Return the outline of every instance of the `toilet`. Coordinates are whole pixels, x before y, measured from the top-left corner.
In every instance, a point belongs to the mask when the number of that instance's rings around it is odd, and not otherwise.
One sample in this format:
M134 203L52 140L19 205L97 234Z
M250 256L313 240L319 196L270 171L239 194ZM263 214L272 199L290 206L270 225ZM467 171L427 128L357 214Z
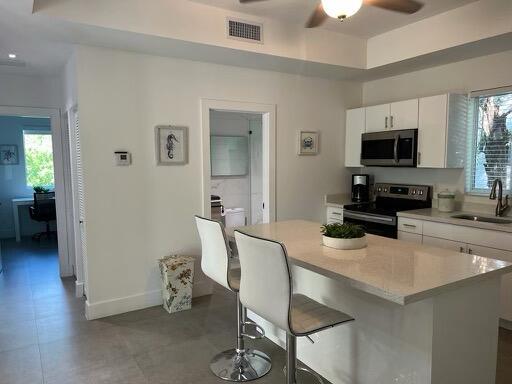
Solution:
M245 221L245 212L244 208L226 208L224 211L224 215L225 227L227 228L231 228L243 226L246 224Z

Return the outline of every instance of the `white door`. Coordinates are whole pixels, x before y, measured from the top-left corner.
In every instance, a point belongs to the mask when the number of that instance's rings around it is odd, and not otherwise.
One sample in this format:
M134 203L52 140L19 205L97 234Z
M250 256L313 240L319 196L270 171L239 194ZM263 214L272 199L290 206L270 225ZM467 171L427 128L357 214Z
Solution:
M76 293L78 297L85 294L87 289L86 285L87 279L86 266L85 229L84 189L81 150L78 109L73 109L69 114L70 147L71 157L72 188L73 194L74 235L76 262L76 279L77 288Z
M502 277L501 288L501 306L500 304L501 312L500 317L508 321L512 321L512 274L507 274ZM481 256L512 262L512 252L503 250L469 244L468 245L468 253Z
M418 138L418 167L427 168L444 168L446 164L446 146L447 124L447 111L448 99L446 94L436 96L421 98L419 101L419 115Z
M423 236L423 244L426 245L443 248L452 250L464 253L467 251L466 244L461 242L443 239L427 236Z
M394 130L410 129L414 129L418 128L418 99L412 99L403 101L391 103L390 106L390 110L389 129Z
M382 105L371 106L365 108L365 116L366 114L365 122L366 132L374 132L387 130L389 127L390 104L384 104Z
M356 109L347 110L346 121L346 130L345 153L345 167L361 167L360 159L361 151L361 136L365 131L365 108L358 108Z

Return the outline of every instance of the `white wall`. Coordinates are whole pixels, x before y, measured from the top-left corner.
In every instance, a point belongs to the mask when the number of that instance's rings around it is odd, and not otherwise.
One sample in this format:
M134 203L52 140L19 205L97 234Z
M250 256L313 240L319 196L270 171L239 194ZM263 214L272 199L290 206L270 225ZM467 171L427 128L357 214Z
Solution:
M60 108L62 104L62 91L61 80L59 77L47 76L25 76L0 73L0 106L7 106L42 107L48 108L51 107L56 108Z
M369 105L405 99L438 94L454 91L463 92L500 87L512 84L512 51L505 52L441 66L414 72L402 75L363 83L363 105ZM461 196L464 192L464 170L444 170L416 169L405 172L401 169L385 168L370 168L365 170L375 175L377 181L394 182L406 182L435 185L437 191L447 187L459 192ZM487 198L465 198L469 200L484 203L489 202Z
M323 194L349 191L349 173L341 166L344 155L344 131L345 109L361 104L361 85L293 75L171 59L89 47L79 47L76 58L83 152L89 281L88 310L90 316L129 310L137 307L158 304L159 278L156 259L172 252L200 255L200 246L192 215L202 213L200 98L246 101L277 105L276 203L278 219L304 218L321 221L324 217ZM154 127L157 123L189 126L189 163L184 166L155 166ZM301 130L320 130L320 155L297 157L297 132ZM132 152L134 164L129 167L116 167L113 163L113 151L123 148Z

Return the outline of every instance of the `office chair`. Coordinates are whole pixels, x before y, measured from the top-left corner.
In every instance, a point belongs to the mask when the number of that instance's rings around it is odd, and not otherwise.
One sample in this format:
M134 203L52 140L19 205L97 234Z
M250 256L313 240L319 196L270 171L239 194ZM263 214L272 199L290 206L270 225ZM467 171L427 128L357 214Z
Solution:
M29 213L32 220L39 222L46 222L46 231L35 234L32 238L35 240L40 241L42 237L46 237L48 240L54 234L50 230L50 221L56 220L55 192L42 192L40 193L34 193L34 205L29 207Z

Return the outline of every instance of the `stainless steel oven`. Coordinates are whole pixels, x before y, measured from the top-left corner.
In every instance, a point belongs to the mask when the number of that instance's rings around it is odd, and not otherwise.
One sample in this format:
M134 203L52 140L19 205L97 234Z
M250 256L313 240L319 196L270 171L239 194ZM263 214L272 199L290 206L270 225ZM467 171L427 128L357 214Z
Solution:
M418 129L408 129L406 130L400 130L376 132L366 133L362 135L361 159L361 164L368 166L406 167L416 167L417 163L417 153Z

